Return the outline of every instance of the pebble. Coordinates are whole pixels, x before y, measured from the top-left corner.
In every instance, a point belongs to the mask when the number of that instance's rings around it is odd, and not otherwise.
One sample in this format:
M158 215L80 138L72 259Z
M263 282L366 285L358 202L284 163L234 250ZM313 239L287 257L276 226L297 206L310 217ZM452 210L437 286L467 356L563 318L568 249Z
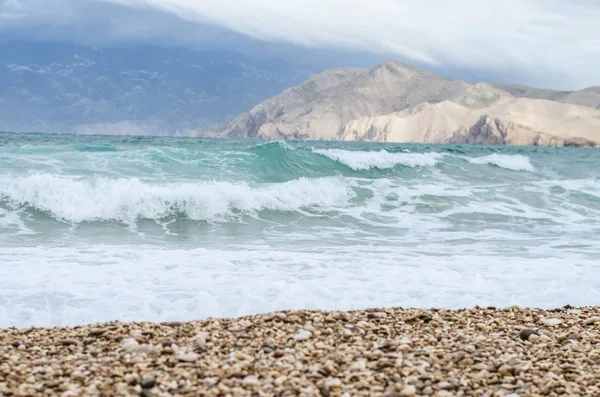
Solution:
M540 336L537 334L530 334L527 340L533 343L536 343L540 341Z
M102 328L93 328L95 329L91 329L88 335L92 337L98 337L102 335L107 332L107 330Z
M61 339L63 340L59 340L57 344L61 346L82 345L80 344L83 344L79 341L75 339Z
M257 377L253 375L246 376L243 380L242 384L245 386L257 386L259 385L259 381Z
M177 355L177 359L182 362L193 362L197 361L199 357L198 354L190 352L189 353L181 352Z
M151 378L145 378L140 382L140 386L144 389L151 389L155 387L156 385L156 380Z
M531 335L537 335L538 333L538 331L534 329L528 328L527 328L520 331L519 336L522 340L528 340Z
M551 327L559 325L563 323L563 320L562 320L558 318L544 318L540 320L540 321L543 325Z
M310 331L304 330L302 330L294 336L294 340L299 341L305 341L311 338L312 337L312 333Z
M414 396L417 394L417 390L415 386L413 385L406 385L408 386L404 386L400 392L400 396L407 397Z
M349 368L350 371L362 371L366 370L367 366L366 361L367 360L361 359L352 364Z
M593 316L595 317L591 317L585 320L584 323L586 325L592 325L597 323L600 322L600 317L598 316Z
M328 348L326 347L328 346L324 343L322 342L318 342L315 344L315 348L321 350Z
M136 339L129 338L124 341L122 345L123 350L129 353L147 354L152 352L156 350L154 346L150 344L139 344Z

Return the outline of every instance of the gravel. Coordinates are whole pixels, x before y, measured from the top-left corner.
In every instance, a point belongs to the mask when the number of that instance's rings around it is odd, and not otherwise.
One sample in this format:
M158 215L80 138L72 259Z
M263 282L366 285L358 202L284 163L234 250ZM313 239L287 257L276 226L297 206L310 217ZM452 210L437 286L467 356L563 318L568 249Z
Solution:
M209 319L201 321L162 323L110 323L68 328L0 329L0 396L29 396L59 395L66 396L198 396L299 396L473 396L600 395L600 321L600 307L566 307L549 311L515 307L505 309L479 308L459 310L382 309L345 312L300 311L259 315L236 319Z

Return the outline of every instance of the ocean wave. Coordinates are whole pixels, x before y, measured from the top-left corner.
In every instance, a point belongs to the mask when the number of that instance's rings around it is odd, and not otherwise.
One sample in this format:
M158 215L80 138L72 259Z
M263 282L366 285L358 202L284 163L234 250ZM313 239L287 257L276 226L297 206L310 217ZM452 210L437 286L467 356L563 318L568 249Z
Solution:
M251 186L245 183L217 182L183 182L168 184L157 184L145 182L136 178L96 178L90 179L61 176L53 174L36 174L28 176L14 177L4 175L0 176L0 199L13 208L29 208L49 213L57 219L72 223L99 221L117 221L128 223L141 219L162 219L183 216L192 220L213 221L244 215L254 215L263 210L286 212L316 209L329 209L347 205L354 193L350 185L340 178L302 178L288 182Z
M481 165L490 164L502 168L515 171L523 171L534 172L535 170L528 157L520 154L513 155L499 154L495 153L490 155L475 158L467 157L462 157L472 164Z
M420 167L434 167L444 156L444 154L431 152L427 153L391 153L385 150L375 151L350 151L338 149L313 149L313 152L322 155L347 166L356 171L376 169L388 169L393 168L399 165L413 168Z

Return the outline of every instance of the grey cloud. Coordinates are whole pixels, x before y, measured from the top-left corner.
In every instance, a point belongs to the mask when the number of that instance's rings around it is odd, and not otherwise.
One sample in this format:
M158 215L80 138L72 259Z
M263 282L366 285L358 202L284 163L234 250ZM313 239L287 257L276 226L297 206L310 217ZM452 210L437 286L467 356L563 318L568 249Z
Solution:
M568 0L457 0L450 2L442 0L422 0L418 2L394 0L64 0L0 0L0 33L35 31L44 36L68 37L90 41L168 41L191 46L214 44L246 46L259 49L261 41L272 47L289 45L315 49L337 48L341 51L367 52L381 58L392 56L437 70L473 71L473 75L491 75L503 79L517 75L517 81L560 88L577 88L600 84L597 72L600 68L600 59L597 55L600 47L600 3L594 0L582 0L575 2Z

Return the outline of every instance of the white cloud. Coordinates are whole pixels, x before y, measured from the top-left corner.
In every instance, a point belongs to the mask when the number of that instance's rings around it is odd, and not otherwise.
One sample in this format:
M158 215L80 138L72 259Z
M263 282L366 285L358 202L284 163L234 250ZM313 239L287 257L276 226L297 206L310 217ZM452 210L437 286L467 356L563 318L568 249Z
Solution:
M593 0L419 0L144 0L107 0L134 7L151 7L173 13L186 20L216 24L253 37L265 40L288 42L309 46L338 46L385 53L394 53L407 59L433 65L450 65L454 67L501 70L523 69L524 73L562 75L572 84L581 85L600 84L597 72L600 68L598 49L600 45L600 2Z
M210 24L226 28L250 37L272 42L289 43L312 47L336 47L396 55L404 59L441 68L465 69L491 71L497 75L527 75L530 81L558 87L580 87L600 84L600 58L598 54L600 42L600 3L596 0L419 0L208 0L45 0L55 5L54 18L62 23L72 18L86 18L69 10L86 4L107 2L137 9L156 10L176 16L190 23ZM20 0L21 6L27 9L26 4L42 0ZM14 0L4 0L4 3L20 3ZM121 26L120 31L127 32L127 26ZM31 13L40 12L30 8Z

